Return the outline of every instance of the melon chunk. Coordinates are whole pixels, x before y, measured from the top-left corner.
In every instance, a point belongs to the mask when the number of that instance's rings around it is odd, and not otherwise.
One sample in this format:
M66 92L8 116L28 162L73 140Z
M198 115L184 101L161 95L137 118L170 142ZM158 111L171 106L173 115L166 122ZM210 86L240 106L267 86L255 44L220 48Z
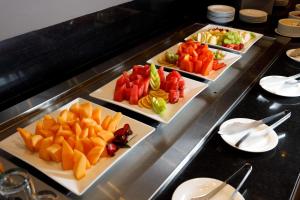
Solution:
M78 151L79 150L74 150L74 159L73 157L74 166L73 170L75 178L79 180L79 179L83 178L86 174L87 163L87 159L84 154Z
M93 120L95 120L99 126L101 123L101 112L102 112L101 108L97 107L93 109L92 116Z
M26 130L22 128L18 128L17 130L20 134L23 139L24 142L26 146L30 151L34 151L34 147L33 147L31 138L32 134Z
M105 148L105 145L101 146L96 146L92 149L90 151L87 155L87 158L92 165L95 165L98 161L101 155Z
M44 138L41 142L39 149L39 157L44 160L48 161L52 160L51 159L49 152L47 150L48 147L52 145L53 141L53 137L52 136L50 137Z
M101 125L103 129L107 130L107 129L112 118L110 115L107 115L103 121Z
M68 142L64 141L63 140L62 147L62 167L64 170L68 170L73 169L73 155L74 153L72 148L71 147Z
M50 156L51 160L55 161L56 162L60 162L62 159L62 147L58 144L53 144L47 148L47 150Z
M110 131L103 130L97 133L99 137L100 136L104 141L109 142L114 139L114 134Z
M121 112L117 112L111 120L107 128L108 131L114 132L116 129L122 117L122 113Z
M43 136L39 135L34 135L31 137L31 141L34 151L39 151L41 143L42 140L44 139Z

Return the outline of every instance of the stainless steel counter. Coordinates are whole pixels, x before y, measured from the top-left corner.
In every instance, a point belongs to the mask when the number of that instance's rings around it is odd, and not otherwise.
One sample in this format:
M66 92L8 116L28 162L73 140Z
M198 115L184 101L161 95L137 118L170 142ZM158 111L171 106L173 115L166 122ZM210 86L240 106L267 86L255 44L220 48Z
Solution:
M25 163L1 151L2 156L25 168L30 172L71 199L148 199L154 197L157 192L165 187L170 180L180 171L201 148L209 138L211 130L217 125L244 96L259 78L278 57L289 40L281 37L275 38L264 37L260 40L215 82L208 82L209 86L204 92L199 95L169 124L159 124L152 120L122 108L101 101L88 96L90 93L116 77L123 71L128 69L134 64L142 64L151 57L182 40L188 35L202 27L199 23L168 36L162 36L146 43L114 59L95 67L76 77L0 113L0 140L15 132L16 127L24 126L40 118L45 114L53 111L62 105L78 97L82 97L115 110L119 110L125 114L148 124L157 127L156 131L134 148L97 181L85 194L80 197L76 196ZM106 71L100 70L105 66L112 66Z

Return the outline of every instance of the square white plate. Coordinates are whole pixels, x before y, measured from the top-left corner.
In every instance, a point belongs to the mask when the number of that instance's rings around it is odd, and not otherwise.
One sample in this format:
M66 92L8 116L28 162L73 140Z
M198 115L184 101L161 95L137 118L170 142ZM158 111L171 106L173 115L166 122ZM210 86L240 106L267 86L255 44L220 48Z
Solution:
M0 148L22 160L31 165L77 195L81 195L97 180L119 160L135 146L155 130L156 129L138 121L123 115L122 119L119 124L119 128L123 127L125 123L129 124L133 132L134 137L128 143L132 148L120 148L116 153L114 157L101 157L97 164L93 166L87 170L87 175L80 180L76 180L73 174L73 170L68 170L64 171L61 166L61 163L52 162L48 162L43 160L39 158L38 153L33 153L28 150L19 134L20 133L15 133L0 142ZM78 102L87 102L87 100L82 99L78 98L60 108L54 112L49 115L54 117L58 116L59 112L64 109L69 108L71 104ZM115 111L106 108L92 103L94 107L102 107L102 116L110 115L114 115ZM34 133L36 123L33 123L24 128L32 133Z
M222 59L218 61L226 64L226 66L218 70L215 70L211 72L208 76L205 76L200 74L189 72L182 70L176 66L177 65L162 62L165 56L165 54L167 51L171 53L176 53L178 49L178 48L181 43L179 43L162 52L152 58L147 61L147 63L152 63L159 66L164 66L164 67L172 69L189 74L198 77L200 77L207 80L214 81L218 79L224 72L226 70L237 61L241 58L241 55L235 54L236 53L231 53L226 51L222 51L225 55L226 56ZM209 48L210 50L214 52L218 50L217 49Z
M228 48L218 45L213 45L209 44L209 46L216 47L226 50L228 50L234 52L243 54L247 52L253 44L259 40L259 39L263 37L263 34L252 32L253 33L254 33L256 37L252 39L246 43L244 44L244 48L240 50L236 50ZM208 24L208 25L195 32L189 36L185 38L185 40L192 39L192 36L196 34L197 33L209 30L210 29L219 28L226 29L234 31L245 31L250 33L252 31L248 31L240 29L239 29L223 26L211 24Z
M116 82L118 78L117 78L93 92L89 95L95 98L103 100L120 106L139 113L155 120L168 124L186 105L197 95L201 92L208 86L207 84L190 79L183 77L185 83L184 98L180 98L178 102L175 104L167 104L167 109L164 113L163 115L155 114L153 110L139 107L138 105L133 105L129 104L129 102L125 100L121 102L114 101L113 99ZM166 75L169 72L165 72Z

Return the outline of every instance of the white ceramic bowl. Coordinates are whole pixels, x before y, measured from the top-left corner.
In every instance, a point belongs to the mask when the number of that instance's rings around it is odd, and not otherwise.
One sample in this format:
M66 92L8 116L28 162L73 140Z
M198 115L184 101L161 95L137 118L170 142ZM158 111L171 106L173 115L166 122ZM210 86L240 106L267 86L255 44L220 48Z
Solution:
M300 20L296 19L286 18L284 19L280 19L278 22L278 24L277 31L281 34L289 36L294 37L300 36Z
M293 11L289 12L289 18L298 19L300 19L300 10L298 11Z
M213 13L214 13L215 16L220 17L226 17L231 16L235 14L235 8L230 6L224 5L211 5L207 7L208 12Z

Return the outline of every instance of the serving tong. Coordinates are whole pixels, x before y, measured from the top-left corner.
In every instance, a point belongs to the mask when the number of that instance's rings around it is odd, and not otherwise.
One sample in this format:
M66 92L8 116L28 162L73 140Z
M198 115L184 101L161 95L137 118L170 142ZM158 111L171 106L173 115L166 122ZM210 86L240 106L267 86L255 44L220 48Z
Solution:
M252 170L252 165L249 163L245 163L242 167L235 172L222 183L214 189L209 192L206 194L199 196L190 198L192 199L190 200L208 200L212 198L213 197L226 186L228 182L237 176L243 169L247 169L246 173L243 178L241 182L239 184L235 190L232 194L230 198L231 199L233 199L236 194L237 194L239 190L245 182L250 174Z
M284 116L278 120L271 125L267 127L262 130L258 131L260 132L264 131L266 129L274 129L284 122L291 116L291 112L287 111L289 110L285 110L281 112L268 117L262 119L258 121L257 122L256 120L257 124L256 126L252 128L247 130L246 134L238 140L235 144L236 147L239 147L242 143L243 142L249 137L252 131L253 130L262 124L264 124L268 123L281 116Z

